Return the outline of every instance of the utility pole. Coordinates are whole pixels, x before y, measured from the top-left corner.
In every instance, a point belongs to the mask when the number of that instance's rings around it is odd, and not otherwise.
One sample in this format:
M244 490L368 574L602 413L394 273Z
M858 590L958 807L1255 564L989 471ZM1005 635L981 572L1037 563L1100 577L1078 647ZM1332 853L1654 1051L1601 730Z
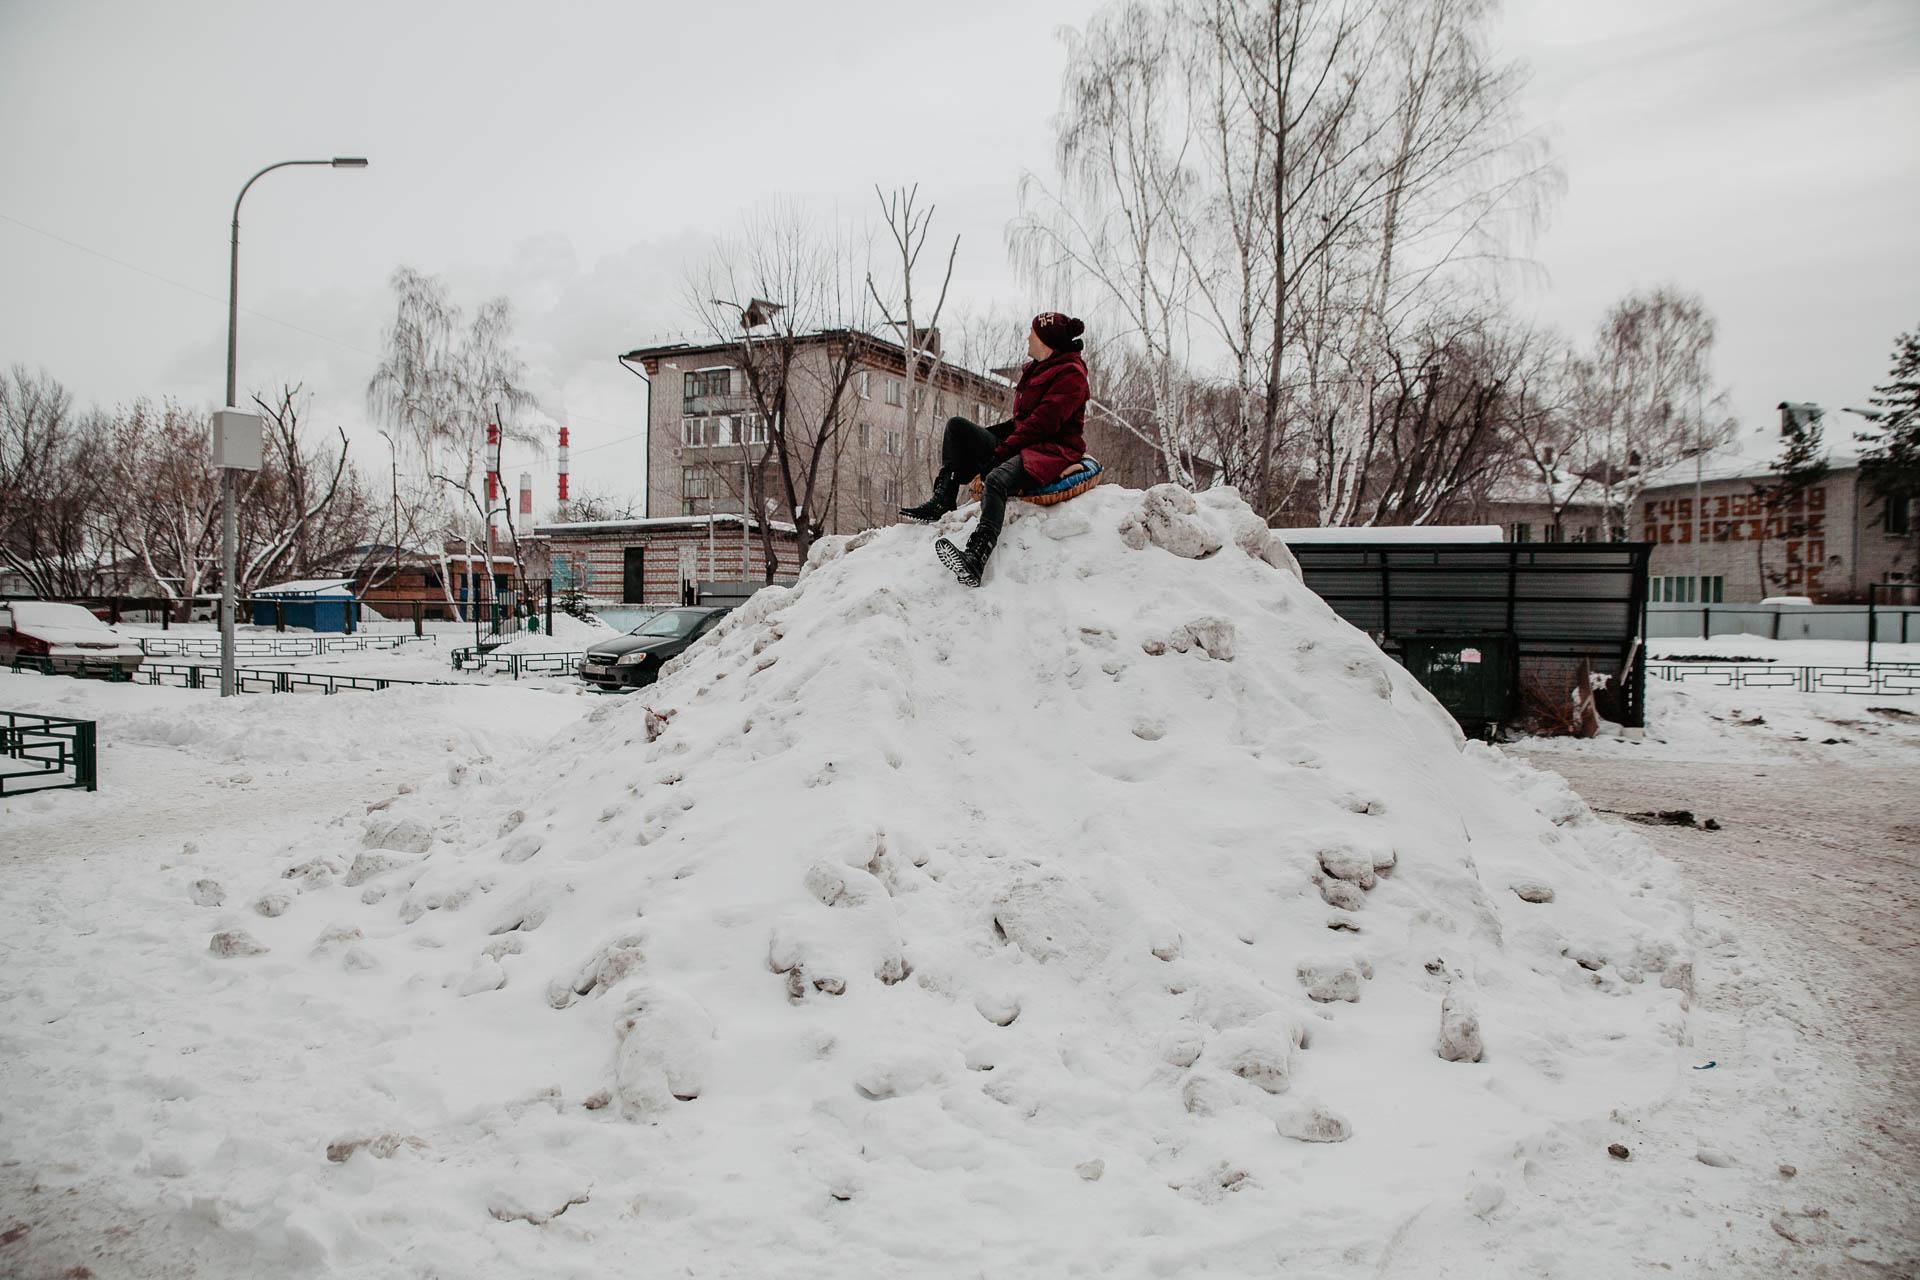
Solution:
M358 157L335 157L328 160L291 160L268 165L249 178L236 199L231 222L229 320L224 408L214 415L213 440L214 465L221 469L222 539L222 590L219 620L221 643L221 697L236 694L234 646L236 551L237 538L235 505L236 471L259 471L261 464L262 418L237 409L237 303L239 252L239 215L242 202L254 182L274 169L297 166L326 166L336 168L366 168L368 161Z

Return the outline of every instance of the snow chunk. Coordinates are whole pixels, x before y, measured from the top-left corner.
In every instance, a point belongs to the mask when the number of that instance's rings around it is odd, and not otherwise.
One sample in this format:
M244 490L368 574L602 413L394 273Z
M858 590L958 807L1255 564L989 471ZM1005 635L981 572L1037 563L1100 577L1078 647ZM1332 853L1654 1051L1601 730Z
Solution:
M1345 844L1321 849L1318 855L1319 866L1329 876L1356 885L1362 890L1372 889L1376 883L1376 859L1374 854L1360 852Z
M257 897L251 905L253 910L261 916L271 918L283 915L293 902L293 895L282 890L275 889L264 892Z
M619 1039L615 1063L615 1092L629 1120L650 1120L676 1100L689 1101L699 1096L711 1061L715 1031L711 1017L690 995L656 984L633 993L615 1024Z
M508 975L495 957L482 955L457 988L457 994L464 997L496 990L504 986Z
M218 881L208 878L195 880L189 890L190 899L197 905L205 907L218 907L225 902L225 891Z
M386 874L391 871L411 865L415 860L393 856L387 852L371 851L357 854L344 880L344 884L350 887L357 886Z
M1449 992L1441 1006L1438 1054L1443 1060L1461 1062L1481 1062L1484 1053L1477 1013L1471 1000L1458 990Z
M1233 624L1225 618L1214 616L1205 616L1183 624L1170 633L1166 641L1167 647L1182 653L1198 648L1210 658L1230 662L1234 656L1235 632Z
M1345 1142L1352 1136L1351 1122L1316 1103L1289 1106L1275 1119L1276 1130L1283 1136L1304 1142L1321 1143Z
M1249 1025L1222 1032L1211 1049L1210 1059L1223 1069L1273 1094L1286 1092L1291 1080L1294 1051L1300 1041L1300 1029L1283 1015L1268 1015Z
M1298 967L1298 977L1309 998L1317 1002L1326 1003L1338 1001L1358 1002L1363 971L1360 965L1343 957L1304 960Z
M1102 911L1085 891L1058 873L1047 871L1024 871L994 901L993 922L1003 936L1028 957L1042 964L1057 963L1078 976L1091 971L1106 957L1109 945L1096 928Z
M1160 484L1148 489L1142 496L1138 511L1129 514L1121 523L1120 534L1129 547L1139 550L1151 543L1185 559L1202 559L1213 555L1223 544L1208 522L1198 516L1194 494L1178 485Z
M235 929L215 933L210 940L208 950L214 955L221 958L231 958L264 954L270 949L260 943L244 930Z
M433 841L432 833L421 823L411 818L392 818L370 822L361 842L367 849L382 849L405 854L421 855L429 852Z

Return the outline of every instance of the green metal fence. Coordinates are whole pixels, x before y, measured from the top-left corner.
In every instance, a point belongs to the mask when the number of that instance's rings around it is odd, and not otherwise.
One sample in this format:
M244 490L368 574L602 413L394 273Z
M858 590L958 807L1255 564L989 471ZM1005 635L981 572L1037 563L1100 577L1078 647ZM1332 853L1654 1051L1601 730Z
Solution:
M71 788L94 792L97 788L95 722L11 711L0 711L0 796L50 789Z

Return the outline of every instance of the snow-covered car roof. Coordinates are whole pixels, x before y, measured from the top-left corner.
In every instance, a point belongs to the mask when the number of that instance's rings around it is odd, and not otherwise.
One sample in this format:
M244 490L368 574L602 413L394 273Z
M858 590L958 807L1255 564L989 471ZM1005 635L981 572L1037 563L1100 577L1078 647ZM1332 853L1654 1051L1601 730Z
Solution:
M32 601L0 602L0 609L11 610L15 627L25 631L42 627L67 627L106 631L112 630L82 606L66 603L36 600Z
M81 644L96 646L109 641L117 641L124 649L139 650L139 643L102 622L83 606L49 601L0 602L0 610L11 610L13 630L51 644Z

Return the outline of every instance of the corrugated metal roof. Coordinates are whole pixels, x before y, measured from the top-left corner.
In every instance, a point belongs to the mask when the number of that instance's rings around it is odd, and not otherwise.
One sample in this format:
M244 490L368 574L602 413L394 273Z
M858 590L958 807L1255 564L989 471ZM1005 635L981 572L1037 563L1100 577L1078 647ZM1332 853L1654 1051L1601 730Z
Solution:
M309 597L352 598L350 578L334 579L311 579L297 580L253 589L250 594L254 597L283 597L294 596Z

